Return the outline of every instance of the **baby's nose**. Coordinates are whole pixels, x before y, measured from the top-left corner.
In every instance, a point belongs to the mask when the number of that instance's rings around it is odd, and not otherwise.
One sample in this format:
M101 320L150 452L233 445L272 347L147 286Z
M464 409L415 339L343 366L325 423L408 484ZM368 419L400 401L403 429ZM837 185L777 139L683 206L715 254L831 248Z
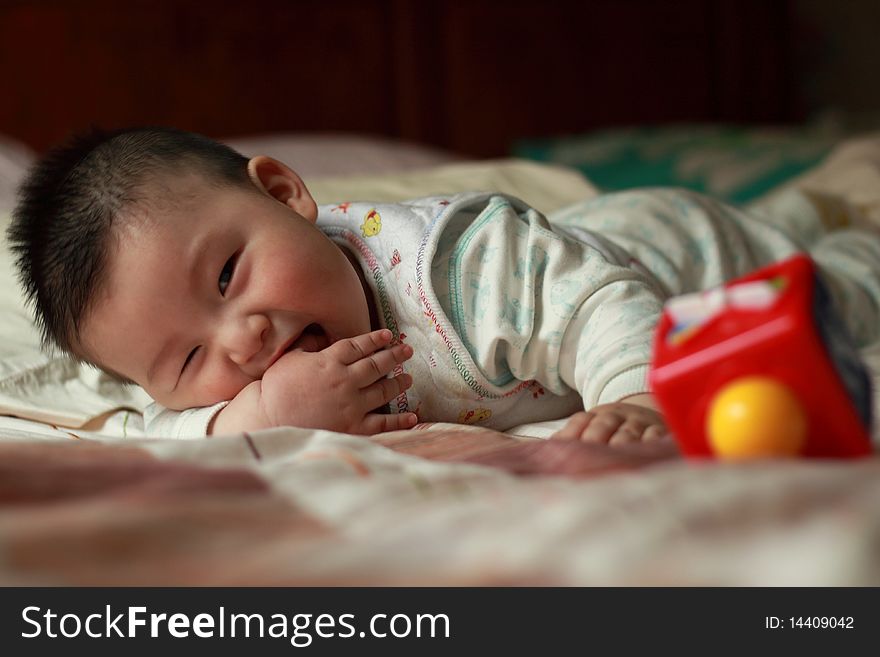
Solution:
M269 321L263 316L252 316L236 323L223 333L224 346L231 361L239 365L245 365L251 362L255 356L263 350L265 332L269 329Z

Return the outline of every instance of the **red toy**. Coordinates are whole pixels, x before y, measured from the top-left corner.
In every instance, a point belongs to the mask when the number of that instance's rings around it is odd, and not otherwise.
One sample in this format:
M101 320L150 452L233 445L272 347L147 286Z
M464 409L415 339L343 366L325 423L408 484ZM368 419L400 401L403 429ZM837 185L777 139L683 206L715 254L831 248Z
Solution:
M666 305L655 336L650 385L684 454L695 457L742 458L787 456L826 457L855 457L871 454L870 434L872 394L869 374L834 309L829 296L808 256L796 256L706 292L673 298Z

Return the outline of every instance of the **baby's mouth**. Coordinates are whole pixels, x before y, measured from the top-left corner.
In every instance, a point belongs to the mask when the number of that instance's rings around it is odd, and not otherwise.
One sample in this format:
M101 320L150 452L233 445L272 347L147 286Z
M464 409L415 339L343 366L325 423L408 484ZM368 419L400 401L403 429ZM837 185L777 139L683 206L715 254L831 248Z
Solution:
M285 352L297 349L308 352L320 351L329 346L330 341L325 331L318 324L314 323L306 326L302 333L290 346Z

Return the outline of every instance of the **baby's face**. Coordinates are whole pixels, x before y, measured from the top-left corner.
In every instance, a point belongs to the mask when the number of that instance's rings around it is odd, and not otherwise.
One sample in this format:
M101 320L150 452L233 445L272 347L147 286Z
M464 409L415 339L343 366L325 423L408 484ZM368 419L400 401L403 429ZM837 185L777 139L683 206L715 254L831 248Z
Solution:
M371 330L365 291L357 273L343 252L314 226L314 217L306 217L266 194L242 189L212 187L194 175L169 182L175 204L163 202L161 212L145 210L147 218L128 221L112 246L105 287L83 326L82 341L87 353L108 368L140 384L160 405L179 410L231 399L250 382L261 378L268 367L286 351L294 347L315 351L337 340Z

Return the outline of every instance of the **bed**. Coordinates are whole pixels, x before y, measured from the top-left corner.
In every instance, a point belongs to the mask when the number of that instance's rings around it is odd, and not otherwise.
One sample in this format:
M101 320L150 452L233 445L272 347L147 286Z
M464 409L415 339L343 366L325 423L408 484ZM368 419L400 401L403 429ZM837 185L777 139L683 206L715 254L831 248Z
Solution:
M783 585L880 586L880 460L876 455L855 461L783 460L738 464L681 458L673 440L616 448L546 440L558 421L518 427L505 434L457 424L419 425L412 430L366 437L290 427L182 442L143 435L139 412L147 400L140 389L120 387L94 371L41 351L4 248L0 270L0 583L6 585ZM473 160L433 149L367 137L278 134L230 141L244 153L269 152L298 166L320 203L355 198L386 200L476 187L511 192L546 212L597 192L591 182L569 167L520 159ZM845 195L880 215L880 136L844 140L818 165L785 182ZM5 227L15 185L35 153L10 137L0 138L0 213ZM880 348L864 353L875 377L880 376ZM358 169L354 157L333 162L334 147L341 153L360 152L366 165Z

